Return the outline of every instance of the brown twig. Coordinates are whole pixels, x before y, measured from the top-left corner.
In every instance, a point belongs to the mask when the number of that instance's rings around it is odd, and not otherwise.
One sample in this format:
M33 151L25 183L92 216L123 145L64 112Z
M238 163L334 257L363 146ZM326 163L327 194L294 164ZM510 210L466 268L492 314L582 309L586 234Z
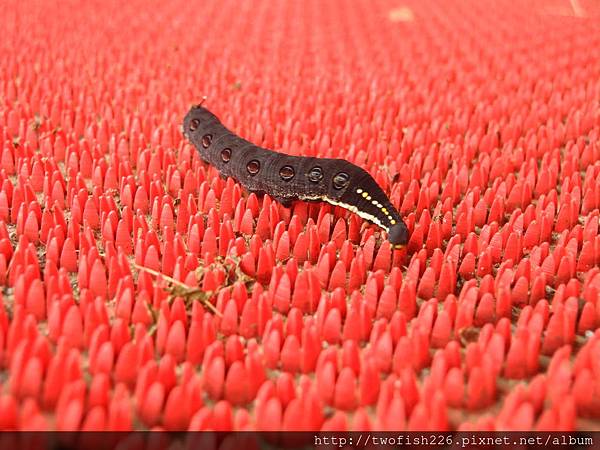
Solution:
M207 298L209 293L204 292L199 288L189 286L184 283L169 276L144 266L133 263L133 265L136 269L145 271L157 277L161 277L176 287L183 291L171 290L173 295L191 298L195 296L202 304L214 314L219 317L223 316Z

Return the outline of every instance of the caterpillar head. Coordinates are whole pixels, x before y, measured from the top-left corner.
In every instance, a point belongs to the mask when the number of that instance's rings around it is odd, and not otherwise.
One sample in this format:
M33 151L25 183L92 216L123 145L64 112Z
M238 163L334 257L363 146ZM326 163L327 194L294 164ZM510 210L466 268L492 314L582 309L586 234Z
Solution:
M400 248L408 243L408 229L404 222L400 221L389 228L388 237L391 244L393 244L395 248Z

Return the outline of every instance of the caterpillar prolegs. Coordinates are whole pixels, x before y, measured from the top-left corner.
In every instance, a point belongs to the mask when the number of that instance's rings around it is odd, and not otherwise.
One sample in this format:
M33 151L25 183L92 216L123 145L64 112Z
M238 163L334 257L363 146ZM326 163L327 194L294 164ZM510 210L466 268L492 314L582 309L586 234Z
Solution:
M389 241L397 248L404 246L408 240L408 229L399 214L383 191L370 174L361 168L343 159L339 159L293 156L262 148L236 135L226 128L215 115L200 105L191 108L184 119L183 128L184 134L195 146L203 160L217 168L222 175L234 178L250 192L266 193L285 206L290 206L293 200L314 201L324 201L344 208L375 224L387 232Z

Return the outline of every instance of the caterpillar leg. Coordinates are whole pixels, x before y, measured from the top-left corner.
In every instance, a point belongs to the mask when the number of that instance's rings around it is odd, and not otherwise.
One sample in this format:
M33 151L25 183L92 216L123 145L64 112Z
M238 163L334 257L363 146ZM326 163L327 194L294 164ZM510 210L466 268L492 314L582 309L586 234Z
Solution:
M286 208L290 208L292 205L294 201L294 200L288 197L284 197L274 196L273 199L280 203L280 204Z

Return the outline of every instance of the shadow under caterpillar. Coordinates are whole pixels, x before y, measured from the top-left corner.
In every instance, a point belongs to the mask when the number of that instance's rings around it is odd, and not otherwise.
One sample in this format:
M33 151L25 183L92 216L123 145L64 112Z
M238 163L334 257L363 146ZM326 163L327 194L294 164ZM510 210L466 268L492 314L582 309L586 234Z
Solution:
M265 193L288 208L294 200L311 201L324 201L344 208L375 224L387 232L389 241L396 248L402 248L408 241L408 230L400 215L381 188L367 171L343 159L322 158L287 155L260 147L236 135L224 126L214 114L200 105L195 105L184 117L183 132L196 148L204 161L216 167L222 175L232 177L250 192Z

